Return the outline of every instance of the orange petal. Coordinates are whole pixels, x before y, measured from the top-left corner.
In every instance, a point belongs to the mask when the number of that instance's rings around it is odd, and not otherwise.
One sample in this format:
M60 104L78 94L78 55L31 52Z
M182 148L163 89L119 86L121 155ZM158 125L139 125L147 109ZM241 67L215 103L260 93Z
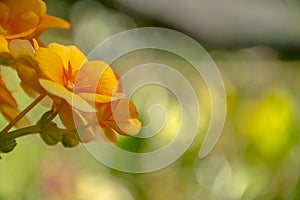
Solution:
M39 1L40 0L24 0L20 1L10 0L2 0L0 1L4 3L9 7L11 14L10 12L11 16L13 16L17 15L17 14L25 11L30 10L40 17L41 9L41 5Z
M9 17L9 9L6 4L5 4L1 2L0 3L0 22L1 26L4 26L4 29L8 23Z
M62 85L64 85L63 76L64 76L63 69L63 64L61 59L55 52L48 48L39 48L36 54L36 59L38 63L39 67L39 69L38 69L40 77L48 79L61 84Z
M19 37L24 37L29 36L29 34L33 33L39 23L39 18L34 12L29 10L23 13L19 14L15 16L11 26L10 25L9 35L10 33L9 39L10 39L16 38L16 34ZM12 35L14 35L13 38L12 37Z
M78 73L78 74L75 87L77 92L95 93L105 95L112 96L115 92L117 89L117 80L114 73L107 63L103 61L98 60L96 61L89 61L83 65L83 66Z
M78 95L66 89L66 88L59 84L48 80L43 79L39 79L39 82L42 87L51 94L55 96L59 97L65 100L66 101L76 109L83 112L95 112L95 110L88 102L83 99Z
M124 98L117 101L112 102L112 115L110 119L111 120L120 121L138 117L138 113L134 104L129 100L125 98Z
M70 104L67 104L63 106L59 113L60 118L62 122L66 128L72 130L77 128L78 129L83 128L83 130L78 131L78 134L82 134L80 136L80 138L82 142L86 142L91 141L94 137L94 132L92 127L87 127L86 125L91 123L91 121L89 115L86 113L82 113L78 111L73 109ZM76 127L75 125L76 122Z
M30 67L28 67L20 63L17 63L16 68L18 75L21 80L23 85L34 90L39 93L43 93L44 91L44 90L40 85L38 81L38 77L39 78L36 72L36 70ZM29 97L31 92L29 93Z
M59 116L62 122L66 128L71 129L75 129L76 127L74 123L74 121L72 111L72 107L68 104L63 106L62 106L61 110L59 112Z
M0 104L0 110L4 117L9 121L13 120L20 112L17 108L9 106L8 104ZM15 127L18 128L30 125L30 123L28 119L23 117L19 122L15 124Z
M46 4L41 0L39 0L40 10L39 15L40 17L44 17L46 13L47 7L46 9Z
M34 32L36 28L34 28L27 30L27 31L15 34L6 35L5 37L7 37L5 38L12 40L10 39L24 38L28 37L30 35Z
M70 24L66 21L60 18L53 16L48 15L44 15L44 16L41 21L36 30L35 38L36 36L36 38L40 36L46 29L51 28L59 28L66 29L70 28Z
M0 103L5 103L12 107L18 108L17 104L15 100L8 89L7 90L5 82L2 79L1 74L0 77Z
M106 103L104 104L96 104L97 112L97 117L100 123L102 123L108 120L112 113L111 103Z
M2 77L0 74L0 110L1 112L8 121L10 121L16 117L19 113L19 110L16 108L18 107L17 103L7 88L5 83L2 79ZM23 125L28 125L30 124L28 120L25 118L23 118L14 126L19 127Z
M120 122L112 121L107 121L104 123L108 125L112 128L117 132L122 135L127 135L131 136L135 135L140 131L141 127L141 122L137 119L131 119L124 121Z
M105 135L109 140L110 141L115 144L117 143L117 139L116 134L111 128L107 127L102 127L102 129Z

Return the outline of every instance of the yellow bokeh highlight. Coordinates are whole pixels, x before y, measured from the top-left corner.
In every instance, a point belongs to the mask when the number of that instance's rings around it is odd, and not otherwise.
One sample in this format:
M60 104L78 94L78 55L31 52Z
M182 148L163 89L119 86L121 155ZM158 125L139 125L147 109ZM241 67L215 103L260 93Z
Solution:
M245 134L251 143L254 143L257 148L263 155L272 157L276 155L286 148L289 141L290 133L290 129L292 124L293 118L293 105L292 101L287 94L281 91L276 91L266 95L258 102L250 101L245 104L239 116L237 121L239 129L239 132Z

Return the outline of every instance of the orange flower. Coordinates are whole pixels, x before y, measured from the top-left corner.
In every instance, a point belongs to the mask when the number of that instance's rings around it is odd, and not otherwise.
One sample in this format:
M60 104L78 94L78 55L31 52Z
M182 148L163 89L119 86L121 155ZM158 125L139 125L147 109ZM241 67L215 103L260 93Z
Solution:
M102 104L98 104L97 109L98 110L97 115L98 121L103 130L104 133L111 142L117 143L116 132L122 135L127 135L132 136L136 134L140 131L141 127L141 122L137 119L138 115L136 108L132 102L125 98L120 99L110 103Z
M88 61L82 52L76 47L72 45L70 46L65 46L53 43L46 48L38 48L36 55L36 59L38 66L39 83L45 90L53 96L58 98L53 98L56 103L61 104L60 99L63 99L76 109L83 112L94 112L94 110L87 101L94 101L102 103L110 102L115 95L117 95L114 89L117 85L118 82L112 69L104 61ZM76 81L76 91L74 91L75 79ZM81 75L77 77L79 71ZM94 87L96 91L92 91Z
M2 77L0 74L0 110L1 112L8 121L10 121L16 117L19 113L17 102L15 100L8 89L7 90L5 82L2 79ZM22 126L30 124L29 123L29 121L25 118L22 119L14 126L18 127Z
M20 1L12 0L0 0L0 35L4 36L8 40L19 38L23 38L29 40L33 38L38 38L46 29L51 28L69 28L69 23L59 18L52 16L46 14L46 6L44 2L40 0L24 0Z
M51 95L56 105L62 104L62 99L80 111L87 112L91 112L95 111L87 101L103 103L110 102L113 98L123 96L114 90L118 86L118 81L114 73L107 63L100 61L88 61L82 52L76 46L65 46L54 43L50 44L47 48L43 47L39 48L36 42L34 42L34 49L29 42L25 40L15 39L9 43L9 49L13 57L17 62L16 68L19 76L22 81L23 86L34 90L40 93L47 92ZM75 82L76 78L76 91L73 91ZM80 76L76 77L79 72Z
M90 117L88 113L97 111L90 104L96 101L99 120L100 124L108 138L113 142L116 142L116 136L114 130L123 135L134 135L140 130L141 124L137 119L137 113L135 107L129 100L123 99L122 87L119 81L119 76L115 74L111 68L106 62L98 60L96 61L88 61L81 51L76 46L65 46L53 43L46 48L44 47L39 48L35 41L34 49L28 41L18 39L10 42L9 47L11 54L17 61L17 70L23 84L32 89L40 93L47 92L54 102L54 107L59 108L59 115L64 125L69 129L75 129L74 118L79 119L79 126L85 126L90 123ZM85 138L91 138L92 131L87 131ZM126 110L129 106L130 115L126 115ZM73 139L76 140L74 135Z

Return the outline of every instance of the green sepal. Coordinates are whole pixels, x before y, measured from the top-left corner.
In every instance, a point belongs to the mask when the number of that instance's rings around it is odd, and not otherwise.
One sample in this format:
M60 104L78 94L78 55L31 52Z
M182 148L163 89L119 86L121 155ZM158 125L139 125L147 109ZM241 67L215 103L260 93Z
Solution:
M55 145L62 140L63 137L61 129L59 128L58 127L56 123L49 121L48 122L48 118L52 113L53 112L52 110L45 113L38 122L37 124L40 128L41 129L40 134L41 137L44 142L49 145Z
M3 137L0 137L0 152L3 153L7 153L13 150L17 144L15 139L11 139Z

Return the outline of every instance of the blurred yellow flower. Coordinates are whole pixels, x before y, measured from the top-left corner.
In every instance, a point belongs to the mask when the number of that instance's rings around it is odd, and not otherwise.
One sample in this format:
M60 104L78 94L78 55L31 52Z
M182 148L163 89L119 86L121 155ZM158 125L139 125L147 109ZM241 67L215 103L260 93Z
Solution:
M6 87L6 85L2 78L1 74L0 76L0 111L7 120L10 121L16 117L19 113L18 106L16 101L13 97L10 92ZM30 124L28 120L25 118L23 118L14 126L19 127L24 126Z
M46 6L44 2L40 0L24 0L20 1L12 0L0 0L0 35L4 36L6 40L21 38L30 40L33 38L38 38L46 29L51 28L68 28L70 27L69 23L57 17L51 16L46 14Z
M273 91L268 92L261 101L250 101L245 103L240 111L240 115L242 115L238 117L238 127L240 132L245 134L249 140L249 144L254 144L255 149L256 149L266 158L277 160L279 160L283 154L288 148L289 139L291 135L291 131L293 119L293 101L289 97L289 95L282 91L278 89Z

